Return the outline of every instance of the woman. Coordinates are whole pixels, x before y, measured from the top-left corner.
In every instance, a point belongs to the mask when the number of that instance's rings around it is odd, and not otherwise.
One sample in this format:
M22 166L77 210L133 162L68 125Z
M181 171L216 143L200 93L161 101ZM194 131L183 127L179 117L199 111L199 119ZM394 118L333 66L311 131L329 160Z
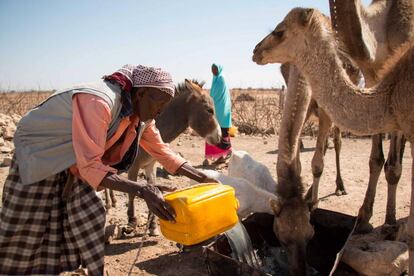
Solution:
M184 175L199 182L208 182L212 181L192 167L182 158L172 152L162 140L153 120L174 95L174 87L170 74L158 68L127 65L111 75L107 76L99 83L80 86L55 93L42 103L27 113L19 122L14 139L16 149L10 171L5 183L0 216L0 274L27 275L35 274L56 275L63 271L71 271L77 269L81 264L88 269L89 275L103 275L104 257L104 237L105 211L101 200L97 196L94 189L108 188L128 193L133 193L144 199L150 211L163 219L174 221L175 212L164 200L159 190L142 182L134 182L118 175L128 169L137 154L138 143L170 172Z
M203 163L204 165L208 165L210 160L216 159L214 163L218 163L225 162L230 156L231 152L231 148L230 137L228 133L229 127L230 129L232 125L231 114L231 102L230 93L224 78L222 74L223 67L217 64L213 64L211 69L212 69L213 76L212 85L210 90L210 94L214 101L215 111L216 117L221 128L222 134L222 138L221 142L217 145L211 145L206 142L205 149L205 160Z

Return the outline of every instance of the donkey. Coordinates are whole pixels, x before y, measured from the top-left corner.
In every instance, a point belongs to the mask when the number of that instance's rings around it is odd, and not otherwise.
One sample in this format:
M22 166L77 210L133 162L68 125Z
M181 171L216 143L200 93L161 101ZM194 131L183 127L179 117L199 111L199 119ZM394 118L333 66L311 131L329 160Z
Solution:
M160 132L162 138L164 142L169 143L175 139L190 126L197 134L206 139L207 143L214 144L220 143L221 137L221 129L215 117L214 105L210 96L202 88L204 82L199 83L196 81L185 80L185 82L179 84L176 88L176 95L156 119L156 126ZM128 178L133 181L137 180L139 169L144 169L147 181L150 184L155 185L156 180L155 167L156 160L149 155L144 149L140 147L137 157L128 172ZM135 228L137 224L137 219L135 215L134 195L129 194L129 200L127 213L129 226ZM154 231L155 224L150 226L150 231Z

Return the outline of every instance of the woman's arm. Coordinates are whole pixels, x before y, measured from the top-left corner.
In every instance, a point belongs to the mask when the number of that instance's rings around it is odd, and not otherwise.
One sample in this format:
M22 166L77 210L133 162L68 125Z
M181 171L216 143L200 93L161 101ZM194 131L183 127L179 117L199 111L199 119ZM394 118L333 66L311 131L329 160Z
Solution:
M169 172L173 174L178 174L183 175L198 182L204 182L202 183L213 182L217 182L216 180L210 179L200 171L196 169L187 163L187 161L172 151L168 144L165 144L162 139L159 132L154 123L153 120L146 128L141 138L140 145L152 156Z
M162 194L159 189L154 186L132 181L124 177L112 173L108 173L103 179L100 185L102 187L127 193L135 195L144 199L150 211L151 211L157 216L165 220L175 221L175 212L173 208L165 201Z
M72 108L73 112L72 119L72 139L74 151L76 158L76 167L82 179L95 189L98 187L102 180L108 172L116 173L117 170L102 163L102 157L104 154L108 128L111 120L111 112L108 104L101 98L92 94L82 93L78 93L72 97Z

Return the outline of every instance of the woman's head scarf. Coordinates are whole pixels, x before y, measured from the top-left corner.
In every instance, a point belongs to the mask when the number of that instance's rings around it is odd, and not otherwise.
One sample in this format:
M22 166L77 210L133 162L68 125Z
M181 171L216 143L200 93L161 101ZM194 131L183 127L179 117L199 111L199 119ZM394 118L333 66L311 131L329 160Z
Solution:
M151 87L156 88L172 96L173 98L175 90L173 82L170 74L160 68L150 67L145 66L141 65L132 65L129 64L125 65L114 73L110 75L104 76L104 79L107 80L118 83L123 91L130 92L133 87Z

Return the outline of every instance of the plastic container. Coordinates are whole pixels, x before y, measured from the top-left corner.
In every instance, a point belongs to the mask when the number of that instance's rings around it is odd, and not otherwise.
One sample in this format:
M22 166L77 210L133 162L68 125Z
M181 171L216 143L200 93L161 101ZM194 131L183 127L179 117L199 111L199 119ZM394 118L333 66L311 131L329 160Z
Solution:
M229 128L228 133L231 137L236 137L238 133L238 128L235 126L233 126Z
M172 223L164 220L160 220L160 226L162 234L168 239L186 245L193 245L209 239L233 227L238 221L237 210L239 204L235 196L235 191L231 186L214 183L215 184L203 184L195 186L166 195L165 199L174 209L176 213L176 223Z

